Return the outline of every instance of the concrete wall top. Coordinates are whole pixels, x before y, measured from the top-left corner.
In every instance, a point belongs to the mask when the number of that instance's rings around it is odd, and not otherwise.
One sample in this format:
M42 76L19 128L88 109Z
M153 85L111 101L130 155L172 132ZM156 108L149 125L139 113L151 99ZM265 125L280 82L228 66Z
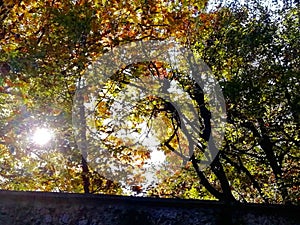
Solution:
M29 192L0 191L0 225L22 224L23 225L64 224L77 225L185 225L198 225L202 224L209 225L229 224L236 225L251 224L290 225L300 225L300 207L293 205L268 205L246 204L231 204L215 201L183 200L179 199L167 199L102 195L59 193Z

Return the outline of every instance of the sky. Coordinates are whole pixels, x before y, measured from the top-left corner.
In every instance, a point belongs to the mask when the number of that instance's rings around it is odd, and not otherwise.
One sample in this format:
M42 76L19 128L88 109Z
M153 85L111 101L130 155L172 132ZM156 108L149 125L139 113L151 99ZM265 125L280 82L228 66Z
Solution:
M213 9L221 3L223 4L221 5L229 4L233 2L237 2L234 0L209 0L208 8L208 12L209 11ZM282 7L283 5L283 0L277 0L277 2L276 4L272 2L274 0L265 0L260 2L262 3L262 4L272 10L276 9L277 6ZM250 1L244 0L239 0L238 2L242 5L246 4L246 3Z

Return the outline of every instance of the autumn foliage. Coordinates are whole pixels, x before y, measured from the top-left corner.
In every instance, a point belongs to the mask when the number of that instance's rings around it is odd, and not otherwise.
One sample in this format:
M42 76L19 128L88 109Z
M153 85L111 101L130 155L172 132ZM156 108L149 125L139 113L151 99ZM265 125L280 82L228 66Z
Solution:
M236 4L229 6L221 5L208 13L208 1L181 1L143 0L120 1L92 0L20 0L16 1L2 0L0 6L0 188L11 190L28 190L117 194L142 194L150 196L189 198L262 203L299 203L299 121L299 22L299 11L294 3L272 12L254 2L243 6ZM149 186L137 185L133 181L144 181L143 173L133 176L127 186L106 178L86 161L76 143L72 126L72 113L73 97L86 70L96 60L104 54L123 44L149 40L173 40L190 49L210 67L221 87L225 98L227 114L226 133L222 147L212 164L204 169L198 168L197 163L208 138L200 132L198 148L183 168L157 184ZM101 137L101 147L109 150L112 159L126 162L132 166L142 167L151 156L149 149L134 144L113 134L113 127L104 123L112 114L113 102L133 77L154 77L158 79L168 79L178 83L191 98L200 115L201 126L199 130L204 131L209 119L209 107L203 92L188 75L180 72L161 62L146 62L122 68L104 85L107 94L99 95L94 113L97 118L93 123ZM156 134L160 143L159 149L168 156L166 160L174 160L172 153L178 149L187 149L188 143L175 110L168 102L156 96L148 96L130 112L128 129L138 133L143 132L139 124L146 123ZM55 130L56 138L47 146L38 146L28 137L38 126L49 126ZM156 177L161 177L165 171L159 170ZM87 155L96 161L99 155Z

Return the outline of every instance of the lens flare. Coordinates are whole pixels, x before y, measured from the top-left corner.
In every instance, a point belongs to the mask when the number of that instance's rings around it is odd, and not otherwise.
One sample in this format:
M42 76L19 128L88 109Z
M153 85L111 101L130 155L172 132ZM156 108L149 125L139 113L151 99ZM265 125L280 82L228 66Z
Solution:
M46 144L52 139L54 135L52 131L50 129L44 128L37 128L34 133L32 137L32 140L35 144L40 145L42 146Z

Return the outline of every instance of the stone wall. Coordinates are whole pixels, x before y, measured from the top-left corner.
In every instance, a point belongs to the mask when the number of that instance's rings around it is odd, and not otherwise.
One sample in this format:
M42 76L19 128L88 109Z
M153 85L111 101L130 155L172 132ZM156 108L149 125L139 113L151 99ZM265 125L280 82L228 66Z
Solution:
M230 224L243 225L300 225L300 206L263 205L237 204L227 204L214 201L206 201L163 199L130 197L99 195L70 194L60 193L21 192L0 191L0 225L89 225L222 225Z

